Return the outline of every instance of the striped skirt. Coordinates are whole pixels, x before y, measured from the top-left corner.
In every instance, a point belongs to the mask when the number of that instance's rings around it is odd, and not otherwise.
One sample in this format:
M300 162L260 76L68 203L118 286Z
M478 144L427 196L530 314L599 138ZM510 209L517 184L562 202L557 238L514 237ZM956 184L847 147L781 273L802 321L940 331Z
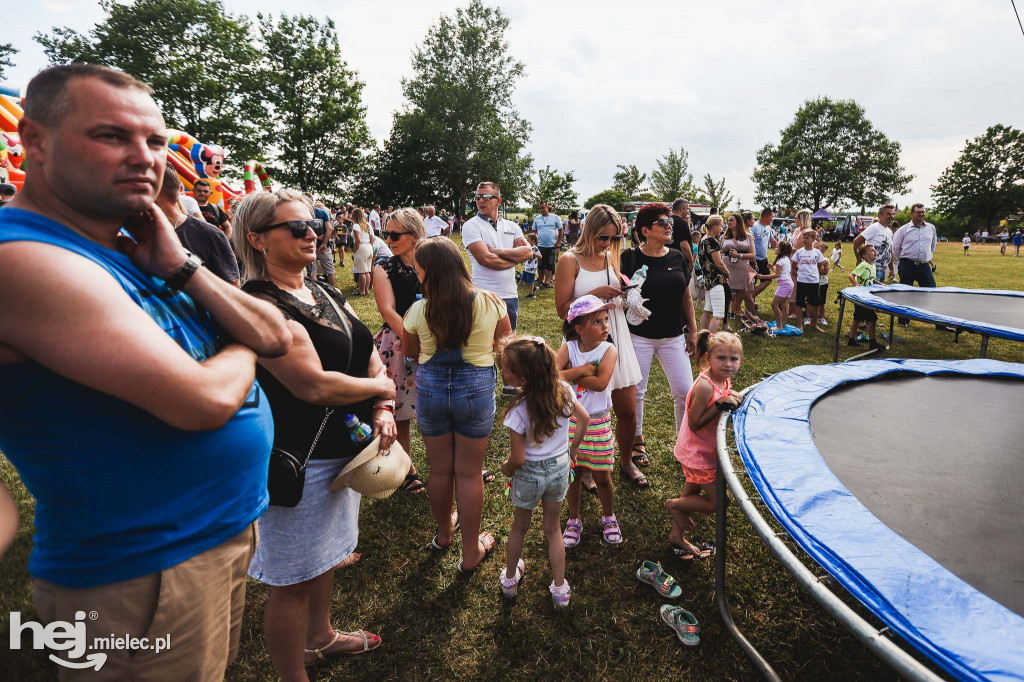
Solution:
M614 463L615 447L610 413L591 419L579 449L576 466L593 470L612 471ZM576 435L576 419L570 418L569 425L569 438L570 444Z

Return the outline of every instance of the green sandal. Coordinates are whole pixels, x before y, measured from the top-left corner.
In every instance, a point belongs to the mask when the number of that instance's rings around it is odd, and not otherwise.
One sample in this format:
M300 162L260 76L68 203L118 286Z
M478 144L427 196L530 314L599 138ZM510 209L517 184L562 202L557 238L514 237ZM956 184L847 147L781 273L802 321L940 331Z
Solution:
M673 630L682 644L687 647L697 647L700 643L699 633L700 627L697 620L693 614L679 607L666 604L660 608L660 619Z
M681 596L682 592L681 588L672 576L662 570L661 564L649 561L644 561L643 565L636 571L637 578L640 582L651 585L662 597L669 599L675 599Z

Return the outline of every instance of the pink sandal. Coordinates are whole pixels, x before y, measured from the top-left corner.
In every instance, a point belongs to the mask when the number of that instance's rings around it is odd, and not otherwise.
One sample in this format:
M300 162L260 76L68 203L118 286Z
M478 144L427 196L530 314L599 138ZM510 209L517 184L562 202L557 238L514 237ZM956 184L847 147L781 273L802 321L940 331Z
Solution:
M622 544L623 538L614 514L610 516L601 518L601 523L603 527L602 533L605 542L612 545L617 545Z
M582 530L582 523L581 519L568 519L563 536L563 543L566 548L571 548L576 546L580 541Z

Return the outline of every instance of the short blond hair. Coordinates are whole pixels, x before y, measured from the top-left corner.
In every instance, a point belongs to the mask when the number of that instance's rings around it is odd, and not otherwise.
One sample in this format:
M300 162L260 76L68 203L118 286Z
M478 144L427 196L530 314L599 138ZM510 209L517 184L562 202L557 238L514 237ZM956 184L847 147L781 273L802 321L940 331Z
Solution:
M399 208L389 214L384 224L385 226L392 221L398 222L403 227L415 236L415 241L426 238L425 226L422 218L417 210L410 208Z
M795 219L796 227L802 230L809 229L811 228L811 218L812 212L808 209L804 208L797 212Z
M241 279L243 283L250 280L265 280L267 276L266 261L264 255L249 243L247 234L272 223L277 209L282 204L294 202L302 203L309 209L311 219L313 215L312 204L305 195L291 189L280 189L272 192L255 192L244 196L234 209L232 224L233 230L231 240L234 251L241 264Z

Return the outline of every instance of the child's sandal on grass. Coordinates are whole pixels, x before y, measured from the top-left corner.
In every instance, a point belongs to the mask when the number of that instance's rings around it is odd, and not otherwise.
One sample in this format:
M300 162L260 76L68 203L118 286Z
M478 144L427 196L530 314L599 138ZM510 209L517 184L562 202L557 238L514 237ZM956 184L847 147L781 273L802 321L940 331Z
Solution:
M525 571L525 563L523 559L520 559L517 564L515 575L512 579L507 579L507 569L503 568L500 573L499 582L501 589L502 596L509 599L516 597L517 593L518 585L522 578Z
M639 581L652 586L658 594L667 599L675 599L681 596L682 590L673 577L662 570L661 564L649 561L644 561L643 565L638 569L636 574Z
M701 643L698 635L700 628L697 620L693 614L680 607L666 604L660 607L660 619L673 630L682 644L688 647L696 647Z
M579 544L583 527L581 519L568 519L563 535L563 544L565 548L572 548Z
M623 538L617 521L614 514L610 516L601 518L603 540L610 545L618 545L623 543Z

